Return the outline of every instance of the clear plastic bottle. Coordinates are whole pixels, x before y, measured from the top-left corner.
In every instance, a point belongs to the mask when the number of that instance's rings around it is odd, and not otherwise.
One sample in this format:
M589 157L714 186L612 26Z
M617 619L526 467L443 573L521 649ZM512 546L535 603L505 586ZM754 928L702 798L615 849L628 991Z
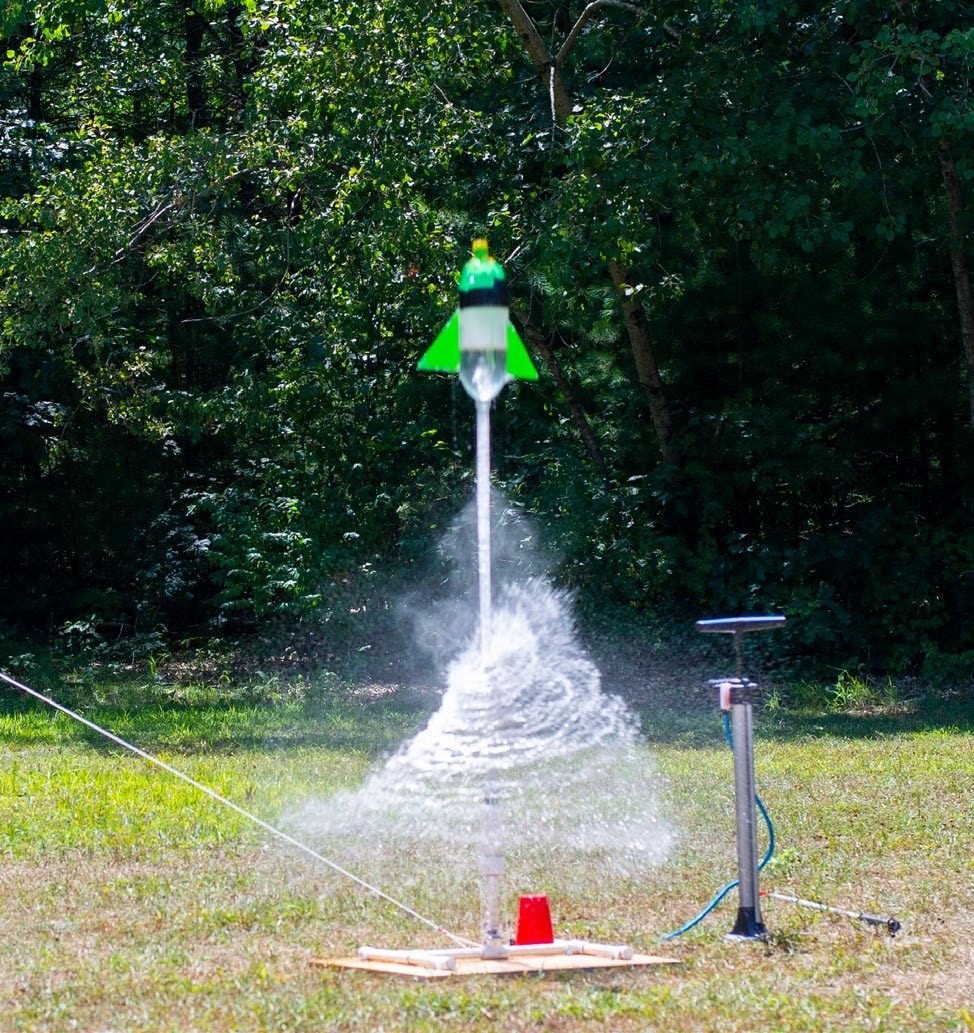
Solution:
M507 306L490 305L461 308L459 333L460 347L460 380L466 392L475 400L487 402L493 400L511 378L507 372L507 330L509 315Z
M460 377L463 387L471 397L480 402L490 402L510 379L507 372L508 327L509 314L505 276L502 267L490 256L487 241L481 237L473 241L472 256L462 269L459 286L459 325Z

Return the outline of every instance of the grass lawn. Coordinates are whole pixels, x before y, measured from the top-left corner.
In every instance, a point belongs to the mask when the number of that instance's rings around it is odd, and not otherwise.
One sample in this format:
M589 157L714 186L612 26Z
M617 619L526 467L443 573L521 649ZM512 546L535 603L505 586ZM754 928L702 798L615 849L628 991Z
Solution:
M731 759L716 710L640 702L647 758L678 841L668 860L652 871L626 875L566 849L547 859L523 861L533 883L507 892L548 892L557 934L614 942L679 958L679 966L551 974L541 977L469 977L433 982L316 968L309 961L353 953L358 945L449 946L425 925L186 785L50 709L4 688L0 697L0 1031L392 1030L519 1030L974 1031L974 709L966 696L855 701L854 710L776 703L756 716L757 787L775 822L778 851L762 875L762 887L860 911L896 915L903 927L895 939L860 922L767 898L762 910L771 935L767 943L725 943L736 909L736 892L690 932L662 946L658 938L693 917L736 872ZM286 827L305 803L360 784L372 766L426 720L436 696L310 681L182 687L155 674L140 684L87 680L51 688L67 704L268 821ZM477 873L441 847L400 850L380 841L345 844L333 859L450 929L477 939L480 903Z

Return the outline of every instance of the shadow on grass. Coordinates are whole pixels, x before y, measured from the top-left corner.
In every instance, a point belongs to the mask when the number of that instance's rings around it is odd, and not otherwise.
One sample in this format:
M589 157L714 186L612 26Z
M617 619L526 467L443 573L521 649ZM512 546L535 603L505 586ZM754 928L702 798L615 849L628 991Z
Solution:
M245 751L274 751L307 748L330 749L376 757L389 753L421 727L439 702L435 694L401 690L371 694L331 690L325 693L293 694L257 704L230 697L206 702L154 698L147 692L148 700L86 704L75 700L56 700L96 725L144 751L188 754ZM19 692L0 695L0 716L15 719L0 727L0 742L24 747L59 743L68 738L106 754L124 749L106 736L37 699Z
M866 711L834 711L779 707L772 710L756 706L754 718L756 737L781 741L809 738L869 739L932 732L974 733L974 700L965 697L930 694ZM648 742L691 749L709 748L725 743L722 715L715 703L707 711L692 705L683 710L671 707L639 708L642 733Z
M178 688L161 686L125 687L92 699L79 689L59 694L58 700L94 723L147 752L192 753L246 751L277 751L311 748L361 753L376 759L391 752L422 727L441 699L435 691L396 687L330 685L324 689L305 686L261 700L251 688L213 690L202 696L180 696ZM974 732L974 700L967 695L926 694L907 700L896 700L869 710L845 711L780 706L755 708L755 734L762 739L783 741L806 738L870 739L935 731L965 733ZM707 749L724 746L723 720L716 704L687 694L682 705L673 695L650 704L646 699L632 702L646 742L688 749ZM0 742L21 746L54 744L70 737L104 753L122 749L95 731L61 714L59 727L53 721L59 714L44 703L16 690L0 690L0 716L16 718L0 727Z
M873 711L824 713L793 711L786 712L775 718L765 717L761 722L761 733L771 738L785 739L807 737L826 737L856 739L868 739L899 735L943 732L974 733L974 700L940 695L926 695L909 701Z

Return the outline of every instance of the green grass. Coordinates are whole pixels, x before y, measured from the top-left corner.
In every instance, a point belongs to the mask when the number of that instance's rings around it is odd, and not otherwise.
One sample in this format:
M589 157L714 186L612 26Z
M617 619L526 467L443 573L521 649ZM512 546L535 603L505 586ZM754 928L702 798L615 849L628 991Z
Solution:
M553 974L542 978L456 978L440 983L317 969L309 961L353 952L360 943L442 946L425 926L201 794L43 705L3 692L0 707L0 1031L390 1030L541 1030L934 1031L974 1029L974 819L974 727L971 704L957 698L857 699L813 709L778 700L756 723L758 789L775 822L779 846L761 886L857 910L896 914L904 928L895 940L853 920L768 899L764 906L769 942L731 945L721 938L734 921L735 893L686 936L661 946L657 938L691 918L735 872L731 758L715 711L645 710L646 755L680 838L668 862L647 874L627 877L566 849L531 869L536 885L508 888L509 894L541 888L548 892L559 933L619 942L681 959L677 967ZM58 698L272 823L287 822L305 803L360 784L372 766L423 722L436 699L327 684L169 685L152 680L63 686ZM400 850L383 843L351 843L335 859L447 927L476 937L479 911L478 877L444 847Z

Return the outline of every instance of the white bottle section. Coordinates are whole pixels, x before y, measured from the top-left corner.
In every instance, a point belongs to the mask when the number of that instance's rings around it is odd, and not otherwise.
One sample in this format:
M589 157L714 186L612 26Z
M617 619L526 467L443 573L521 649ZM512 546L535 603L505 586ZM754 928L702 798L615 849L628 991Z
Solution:
M510 378L507 373L507 338L509 314L507 306L468 306L459 310L460 380L466 392L477 401L492 401Z

